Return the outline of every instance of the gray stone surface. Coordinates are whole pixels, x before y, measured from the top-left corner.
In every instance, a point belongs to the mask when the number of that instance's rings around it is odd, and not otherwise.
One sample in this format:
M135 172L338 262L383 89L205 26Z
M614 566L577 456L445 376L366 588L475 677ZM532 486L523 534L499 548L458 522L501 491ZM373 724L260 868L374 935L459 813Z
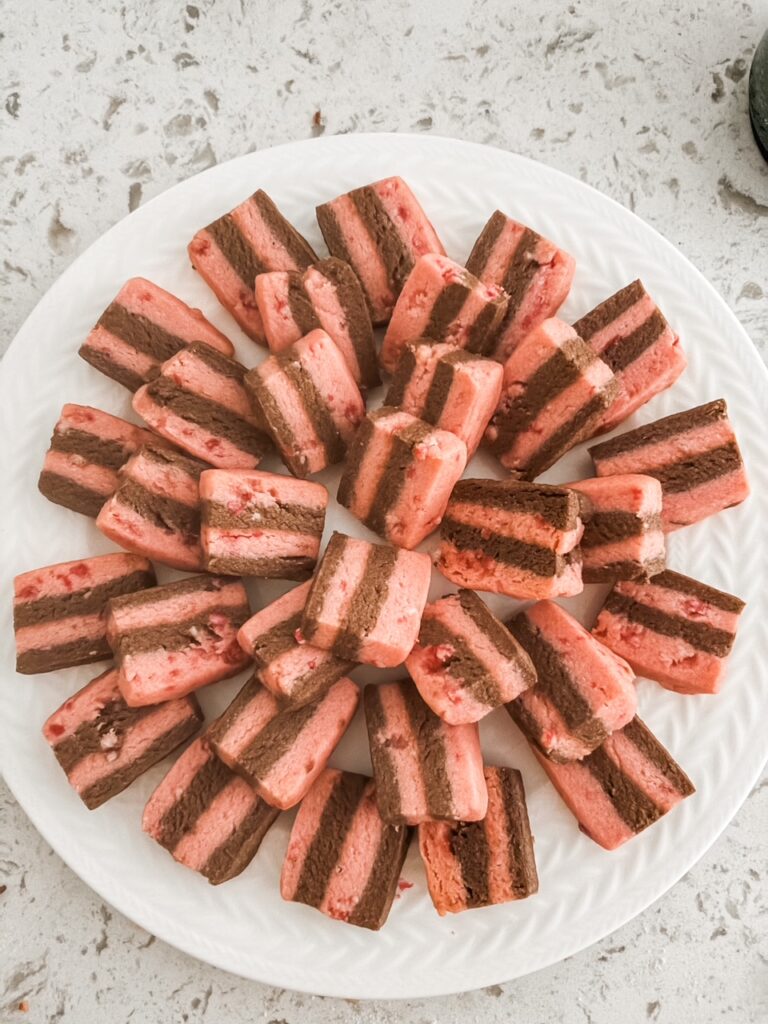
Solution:
M449 134L515 150L579 176L630 207L672 239L718 288L768 357L768 169L753 147L746 110L747 68L752 49L768 23L768 3L619 2L404 2L199 0L195 4L165 0L57 0L0 0L0 162L3 251L0 255L0 348L5 347L36 301L73 258L129 210L191 174L249 150L322 133L388 130ZM197 963L149 936L104 905L58 860L0 784L0 985L0 1020L100 1022L213 1021L323 1024L356 1020L525 1022L730 1021L742 1024L768 1020L766 891L768 785L765 779L709 853L667 896L611 937L568 961L513 983L439 1001L363 1004L309 997L248 983Z

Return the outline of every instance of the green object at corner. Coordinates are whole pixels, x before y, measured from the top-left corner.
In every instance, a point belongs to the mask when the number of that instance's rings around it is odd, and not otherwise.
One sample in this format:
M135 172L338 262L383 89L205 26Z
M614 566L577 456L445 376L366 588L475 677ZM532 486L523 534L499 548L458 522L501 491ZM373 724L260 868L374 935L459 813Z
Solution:
M749 81L749 104L751 124L756 141L764 158L768 161L768 31L766 31L757 47L752 62Z

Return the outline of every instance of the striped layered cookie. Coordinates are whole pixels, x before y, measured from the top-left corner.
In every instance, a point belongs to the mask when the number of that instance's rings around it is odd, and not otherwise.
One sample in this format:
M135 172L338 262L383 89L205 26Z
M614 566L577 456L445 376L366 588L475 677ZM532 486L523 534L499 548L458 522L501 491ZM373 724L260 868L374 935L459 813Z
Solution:
M365 686L364 706L376 787L376 798L381 815L386 823L415 825L425 821L442 820L479 821L486 815L488 796L484 775L477 724L449 725L438 717L421 698L413 682L407 680Z
M200 489L202 508L201 540L204 556L204 568L210 572L271 578L302 580L311 576L318 556L329 492L321 485L266 472L239 470L208 470L201 476Z
M669 753L639 718L635 717L625 726L608 737L600 747L580 761L558 764L534 751L543 769L578 823L580 830L605 849L613 850L640 833L657 821L695 791L693 784Z
M118 687L116 669L108 669L69 698L44 724L43 733L71 785L88 808L93 810L123 791L144 772L165 757L196 732L202 722L203 716L196 698L191 696L152 707L136 709L127 706Z
M720 399L658 420L589 448L598 477L630 473L653 476L660 481L663 493L662 523L666 533L699 521L742 502L749 494L749 485L741 455L724 400Z
M320 328L325 330L340 350L357 384L362 388L376 387L380 381L371 320L364 292L357 276L348 263L332 257L312 265L303 274L287 271L275 271L257 276L255 284L255 294L269 348L274 352L282 351L313 330Z
M383 405L396 407L455 435L465 443L470 457L474 454L500 398L503 373L502 367L497 363L448 343L434 343L428 339L407 346L403 351Z
M662 526L662 490L658 480L639 474L624 474L615 476L591 478L566 485L581 495L584 500L582 514L585 520L585 529L581 540L582 576L586 583L623 579L647 578L661 571L666 565L666 546Z
M289 223L266 193L259 189L243 202L196 233L188 247L189 257L193 267L206 282L224 307L248 336L259 343L264 341L263 324L255 301L254 284L257 275L273 270L302 271L317 260L317 256L305 238Z
M220 468L253 468L258 464L270 446L261 424L254 414L243 383L247 371L243 365L202 345L192 345L165 363L156 377L137 391L133 399L133 408L152 429L190 454Z
M274 696L253 677L243 688L229 707L210 727L207 734L214 749L222 760L245 779L272 806L287 810L300 802L323 769L354 715L359 699L359 689L350 679L342 677L316 700L299 708L282 709Z
M578 494L566 488L511 480L468 479L457 482L440 526L440 543L435 555L435 565L446 578L462 587L505 594L522 599L575 595L582 590L580 541L583 531Z
M525 479L533 479L545 471L577 443L592 435L602 415L615 399L617 387L612 370L576 334L572 327L554 317L542 322L518 344L504 365L504 379L501 400L486 432L487 445L504 466Z
M108 607L107 636L119 670L118 683L126 703L134 708L181 697L203 686L235 675L248 664L248 658L237 643L237 632L250 615L248 600L242 581L231 578L202 575L183 579L134 594L111 599Z
M374 544L335 532L327 546L312 583L302 618L301 630L305 641L334 653L342 659L384 667L394 667L403 663L417 639L421 616L427 600L431 574L430 559L427 555L385 545Z
M613 370L618 386L618 394L595 428L595 433L610 430L655 396L672 385L686 368L686 359L678 338L640 280L635 280L596 307L573 325L576 332Z
M204 464L169 449L147 444L138 450L120 470L118 487L99 512L95 523L101 532L123 548L180 570L199 571L204 567L200 541L200 502L199 483Z
M418 338L428 338L438 342L447 342L476 353L488 355L494 352L499 328L506 314L508 299L505 291L495 285L485 284L459 264L445 256L433 253L422 257L416 263L399 296L384 338L380 354L381 365L390 373L394 373L405 346Z
M533 843L521 774L513 768L485 766L484 772L488 793L488 808L483 820L475 822L427 822L419 825L419 847L432 900L440 915L527 898L539 890Z
M509 629L529 655L537 675L537 684L506 705L508 712L529 741L551 760L565 762L582 758L599 746L612 732L624 726L635 714L637 703L634 675L628 663L600 643L578 622L561 607L549 601L543 601L526 608L509 623Z
M79 350L79 355L98 370L133 391L152 378L160 365L186 346L196 342L202 343L230 357L234 350L230 341L207 320L199 310L188 306L182 301L143 277L128 280L102 315Z
M400 177L390 177L353 190L317 207L317 220L330 253L351 265L361 282L375 324L387 323L397 298L417 259L427 253L444 253L444 248L432 225L409 186Z
M241 628L238 634L238 640L244 650L256 664L256 676L281 702L293 707L299 707L316 699L328 690L330 686L352 669L356 663L338 658L330 652L307 643L301 632L302 616L311 586L311 581L294 588L252 616Z
M118 470L141 445L161 441L157 436L127 421L91 407L68 403L64 406L54 429L38 482L39 491L52 502L87 516L96 517L104 503L118 486Z
M410 549L415 547L438 526L453 488L466 466L467 450L464 442L452 433L433 426L405 412L384 405L368 415L363 421L353 441L337 493L338 501L370 529L392 543Z
M16 671L25 674L35 674L105 660L112 656L106 634L106 608L109 600L119 595L128 595L155 585L156 579L151 564L143 557L120 553L91 557L47 566L17 575L14 581L14 625L16 645Z
M735 640L740 616L746 604L739 598L671 570L665 570L647 581L621 581L616 583L608 595L593 629L594 636L618 655L627 660L639 675L656 680L668 689L687 694L716 693L720 688L727 660Z
M281 894L285 900L302 903L317 909L331 918L376 931L385 923L396 893L400 872L407 852L410 836L410 829L384 824L377 808L372 780L362 775L325 768L303 801L293 826L281 874Z
M483 282L502 287L509 296L509 305L493 354L496 359L505 360L524 337L544 320L555 315L570 290L575 270L575 260L566 252L530 228L498 211L493 213L474 245L466 265L468 270Z
M434 712L445 721L455 725L478 721L496 707L512 700L536 682L536 674L529 656L502 623L473 591L465 589L428 604L423 613L418 640L405 664L423 699Z
M142 825L143 831L169 851L177 862L201 874L212 884L220 884L238 875L250 864L267 832L280 812L270 806L241 778L234 773L215 756L205 735L192 743L175 763L150 797L143 814Z
M284 351L271 356L247 374L245 382L254 406L258 410L281 457L291 472L300 478L318 472L343 460L350 442L365 413L365 403L358 387L340 351L325 331L317 329Z

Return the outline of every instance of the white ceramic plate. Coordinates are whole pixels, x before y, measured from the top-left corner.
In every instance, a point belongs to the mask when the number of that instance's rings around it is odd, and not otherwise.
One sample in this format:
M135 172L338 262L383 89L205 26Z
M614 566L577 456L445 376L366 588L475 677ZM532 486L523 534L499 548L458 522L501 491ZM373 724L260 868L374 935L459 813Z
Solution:
M560 960L601 938L637 914L673 884L708 848L746 797L768 753L764 714L768 696L766 671L768 472L765 456L767 372L742 328L714 290L674 247L627 210L572 178L520 157L477 145L429 137L361 135L300 142L245 156L182 183L132 214L102 237L63 274L29 317L0 366L1 478L0 547L3 592L0 632L0 756L6 781L40 832L77 874L111 904L155 935L203 960L244 976L285 987L344 997L414 997L453 992L504 981ZM130 409L128 393L77 358L76 347L127 277L146 275L201 309L236 341L239 356L249 365L263 358L262 350L244 338L189 266L185 246L196 230L261 186L322 252L314 205L352 187L391 174L402 174L415 190L453 257L463 261L485 220L497 206L554 239L577 257L576 280L562 315L572 319L639 275L681 335L691 365L677 385L634 417L629 426L718 397L727 397L755 491L748 503L671 537L670 565L749 600L723 692L715 698L676 696L647 681L639 683L641 714L697 784L697 794L618 852L606 853L580 833L503 710L482 723L483 746L490 760L522 769L536 844L541 891L530 900L440 919L431 907L417 853L412 847L402 875L414 885L401 893L382 932L372 933L328 920L310 908L281 902L277 879L291 821L285 814L268 835L254 862L239 878L217 888L177 864L140 831L141 808L168 765L158 766L126 792L95 812L88 812L70 789L39 733L45 717L98 670L86 667L32 678L14 675L10 588L13 573L111 549L89 520L48 503L36 490L36 479L53 425L64 401L88 403L125 416ZM358 716L332 762L360 770L370 769L363 725ZM591 472L581 448L562 461L546 478L565 481ZM225 706L240 680L215 686L201 697L209 716ZM565 603L589 621L606 588L589 587L585 596ZM342 510L333 510L326 525L368 535ZM259 583L252 587L253 602L270 600L288 585ZM493 473L491 462L477 458L468 474ZM496 598L494 608L510 613L515 602ZM433 595L451 589L438 576ZM333 490L338 471L321 476Z

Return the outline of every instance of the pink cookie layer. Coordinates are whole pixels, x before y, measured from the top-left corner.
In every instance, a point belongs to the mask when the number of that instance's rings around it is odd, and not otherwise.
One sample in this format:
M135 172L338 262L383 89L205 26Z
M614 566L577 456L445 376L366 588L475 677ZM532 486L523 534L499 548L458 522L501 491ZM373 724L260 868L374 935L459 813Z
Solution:
M309 267L303 277L303 287L312 304L314 312L322 327L338 347L356 383L360 385L363 378L363 373L350 329L347 311L342 304L337 291L330 279L318 269Z
M140 277L131 279L124 284L114 301L126 309L129 313L143 317L189 344L202 342L230 357L234 354L233 345L225 335L210 323L199 309L192 307L152 282Z
M262 321L264 333L269 349L274 352L279 352L293 344L301 338L303 333L293 316L289 300L291 280L296 277L295 271L272 271L257 275L254 288L256 301Z

